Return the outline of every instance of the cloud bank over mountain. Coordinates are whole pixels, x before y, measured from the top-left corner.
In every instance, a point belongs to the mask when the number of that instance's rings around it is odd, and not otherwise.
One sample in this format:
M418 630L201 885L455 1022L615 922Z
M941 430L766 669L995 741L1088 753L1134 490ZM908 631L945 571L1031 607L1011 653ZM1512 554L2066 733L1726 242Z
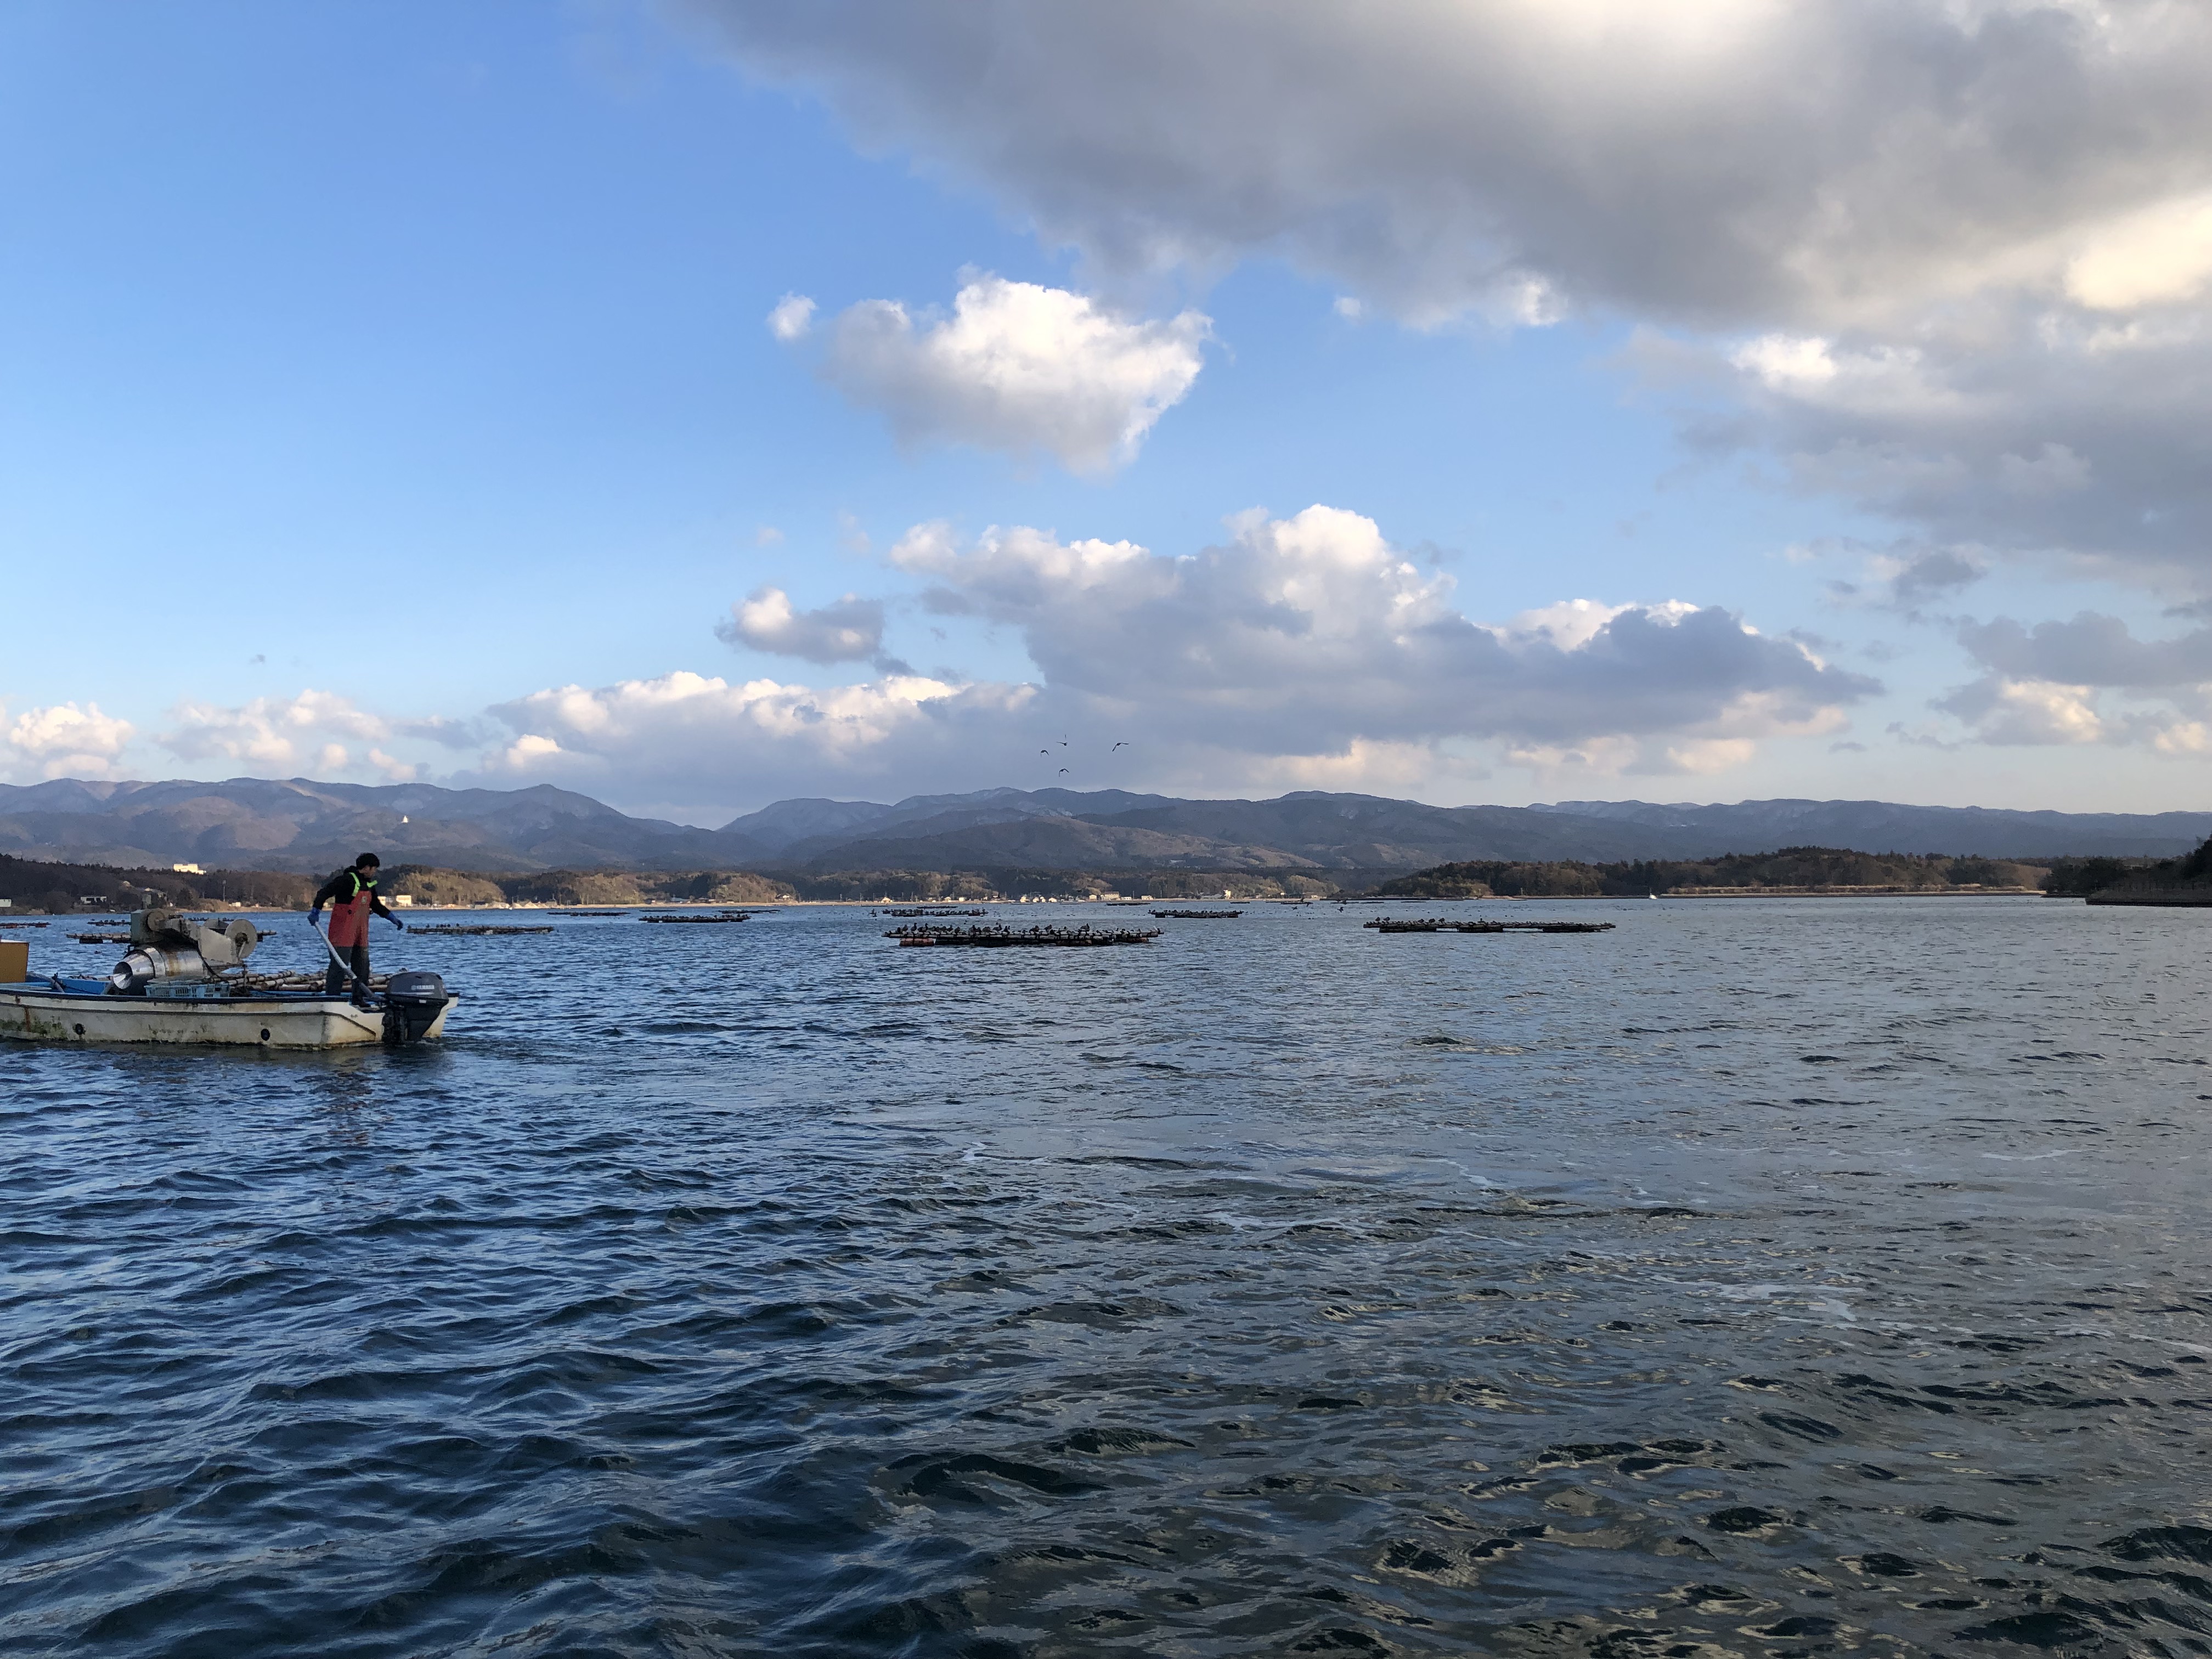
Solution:
M1319 505L1285 519L1240 515L1224 543L1183 556L1016 526L963 541L941 523L915 526L887 555L890 569L921 580L923 613L975 617L1018 634L1036 672L1030 681L959 683L904 673L830 688L680 672L608 686L547 689L491 711L514 735L485 764L484 776L585 783L662 799L706 775L742 777L750 791L978 787L1041 772L1094 784L1103 759L1120 754L1152 784L1204 779L1263 787L1389 775L1426 781L1480 775L1484 755L1607 772L1707 772L1740 763L1763 737L1828 730L1876 684L1713 605L1572 602L1497 623L1470 619L1455 603L1452 578L1415 564L1363 515ZM737 611L752 643L823 661L873 642L868 628L793 615L781 595L757 594ZM872 602L848 597L836 617L880 621Z
M398 718L318 690L230 707L185 701L153 740L172 757L223 762L258 773L576 783L628 799L764 799L810 789L981 787L1040 773L1096 785L1104 759L1152 786L1291 787L1390 780L1433 789L1481 778L1493 763L1605 775L1713 772L1742 763L1762 738L1827 732L1880 686L1792 639L1765 635L1728 609L1675 599L1622 604L1577 599L1495 622L1468 616L1449 574L1421 566L1362 514L1319 504L1291 516L1236 515L1223 542L1181 555L1018 526L963 538L942 522L914 526L882 559L882 580L920 586L897 604L916 619L970 617L1018 641L1034 673L1022 679L970 680L915 673L884 650L888 600L854 592L808 611L770 585L735 603L716 631L729 644L829 666L867 660L876 678L842 685L731 679L685 669L606 685L547 687L500 702L476 719ZM15 723L10 777L102 774L122 755L130 729L66 708L31 711Z
M1492 762L1602 775L1705 773L1739 765L1764 738L1828 731L1880 686L1717 605L1572 600L1494 623L1465 614L1450 574L1419 565L1365 515L1319 504L1283 519L1255 510L1232 518L1224 541L1183 555L1016 526L963 539L943 522L914 526L884 556L881 575L921 584L906 606L925 617L973 617L1018 638L1035 673L1030 679L963 682L914 673L884 654L886 602L856 593L810 611L769 585L734 605L717 631L727 642L825 665L872 659L878 677L848 685L729 679L686 670L607 685L546 687L494 706L483 721L394 720L319 690L228 708L188 702L156 739L172 756L224 758L252 769L421 778L434 767L392 752L479 743L464 778L574 783L631 799L693 799L708 779L750 799L823 788L980 788L1040 771L1095 785L1101 758L1117 756L1152 786L1316 787L1386 778L1427 785L1480 777Z
M103 714L96 702L66 702L25 709L8 722L6 703L0 704L0 781L66 777L104 778L110 775L135 732L131 722Z

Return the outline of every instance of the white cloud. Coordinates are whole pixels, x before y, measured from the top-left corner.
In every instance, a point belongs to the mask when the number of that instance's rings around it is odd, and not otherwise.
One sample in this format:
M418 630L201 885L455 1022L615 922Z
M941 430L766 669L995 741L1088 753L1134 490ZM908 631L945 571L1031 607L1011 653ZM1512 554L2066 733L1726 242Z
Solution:
M2212 280L2212 194L2159 203L2098 229L2089 246L2069 264L2065 275L2066 291L2082 305L2102 311L2130 312L2151 306L2184 301L2197 297Z
M2002 745L2057 745L2095 743L2107 737L2106 726L2091 702L2091 688L2049 681L1991 678L1967 686L1936 705L1973 725L1980 742Z
M1624 737L1604 737L1574 744L1509 744L1504 757L1510 764L1530 770L1545 787L1553 787L1569 778L1585 782L1594 777L1614 777L1633 768L1642 756L1642 747L1633 739Z
M882 603L848 593L834 604L809 611L798 611L783 589L765 585L732 607L732 616L716 627L718 635L730 643L824 664L870 659L879 653L884 624Z
M1958 640L1984 672L1981 678L1955 690L1935 706L1969 724L1981 741L2004 744L2136 744L2176 757L2202 757L2208 720L2212 722L2212 629L2201 628L2163 640L2139 640L2121 618L2085 611L2067 621L2047 621L2030 627L2008 617L1958 625Z
M981 275L963 283L950 317L914 317L897 301L866 301L841 313L830 325L822 371L852 402L883 412L903 442L967 444L1023 458L1042 451L1078 472L1101 474L1132 459L1160 416L1185 396L1200 372L1210 321L1194 310L1165 321L1125 320L1079 293Z
M809 297L787 294L769 313L767 325L771 333L779 342L789 343L805 337L811 330L816 302Z
M155 735L156 743L188 761L221 757L259 768L311 767L326 775L349 771L352 757L341 738L376 744L390 740L394 728L390 721L357 708L344 696L309 689L289 699L261 697L235 708L185 701L172 709L173 726Z
M1572 651L1587 645L1616 618L1638 606L1608 605L1586 599L1575 599L1521 613L1496 630L1502 639L1526 641L1540 639L1564 651ZM1676 621L1696 608L1678 600L1644 608L1654 615Z
M394 720L360 708L341 696L308 689L290 698L259 698L236 708L187 701L171 708L169 726L151 734L154 742L181 760L221 762L258 775L297 774L406 781L423 776L429 768L396 751L414 744L474 752L486 741L483 722L436 718ZM96 703L67 703L26 710L9 723L0 719L0 780L28 776L117 778L136 729L130 721L105 715Z
M891 676L867 684L817 689L760 679L736 685L719 678L679 672L592 690L574 685L530 694L492 710L516 736L483 765L483 780L502 785L550 780L622 793L641 789L693 790L720 787L726 795L764 802L781 794L871 786L888 778L897 787L951 765L1001 781L1011 760L1003 729L1036 695L1023 686L958 687L920 677Z
M1663 750L1668 770L1707 776L1747 764L1753 756L1756 744L1748 738L1689 739L1679 744L1666 745Z
M0 775L95 778L111 777L134 731L131 722L103 714L96 702L78 705L75 701L26 709L0 731Z

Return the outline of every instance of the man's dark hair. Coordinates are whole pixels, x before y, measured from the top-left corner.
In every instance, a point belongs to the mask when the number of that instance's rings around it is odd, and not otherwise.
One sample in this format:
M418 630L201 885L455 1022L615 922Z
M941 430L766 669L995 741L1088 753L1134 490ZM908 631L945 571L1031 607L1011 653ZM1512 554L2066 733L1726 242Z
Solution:
M354 867L380 867L380 860L378 855L373 853L364 853L357 856L354 863Z

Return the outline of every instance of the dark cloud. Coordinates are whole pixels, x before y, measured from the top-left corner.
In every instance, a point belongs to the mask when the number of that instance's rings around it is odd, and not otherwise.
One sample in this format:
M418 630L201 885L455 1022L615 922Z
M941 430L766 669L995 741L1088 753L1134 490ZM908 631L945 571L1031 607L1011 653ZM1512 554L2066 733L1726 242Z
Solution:
M2051 681L2073 685L2154 692L2212 684L2212 629L2202 629L2166 640L2137 640L2123 619L2084 611L2068 621L2048 621L2029 627L2008 617L1966 625L1960 629L1959 639L1976 660L1996 673L2012 678Z
M1863 333L1827 340L1765 338L1731 353L1735 389L1757 418L1735 422L1726 435L1735 447L1774 456L1790 483L1910 525L1936 544L2061 556L2064 568L2191 591L2212 584L2212 317L2119 327L2045 306L2010 303L1923 331L1909 350L1886 346Z
M1981 564L1954 549L1937 548L1912 556L1888 582L1893 602L1903 608L1915 608L1923 603L1954 594L1979 580L1987 573Z
M2164 640L2139 640L2120 617L2085 611L2067 621L2049 621L2029 626L2009 617L1959 625L1958 639L1984 672L1933 705L1968 725L1980 741L2001 744L2140 744L2171 755L2203 756L2212 747L2212 629L2202 629Z
M2151 4L1722 3L1668 6L1498 1L1347 7L1334 0L1119 0L1111 6L988 0L682 0L677 5L754 75L817 90L864 144L987 188L1105 268L1218 265L1254 252L1279 252L1413 313L1484 307L1532 315L1562 300L1729 327L1755 319L1827 321L1958 289L2065 229L2212 179L2212 102L2203 96L2212 22L2198 8Z
M2146 0L1811 0L1660 5L1591 0L1457 0L1348 7L1337 0L1124 0L1093 5L1014 0L669 0L752 76L818 93L865 146L989 192L1054 242L1081 249L1101 281L1218 272L1244 258L1279 256L1419 322L1474 311L1505 322L1542 322L1577 309L1611 310L1676 333L1668 352L1721 365L1743 407L1688 417L1700 446L1771 454L1794 483L1905 523L1923 541L2094 562L2108 575L2212 592L2212 8Z

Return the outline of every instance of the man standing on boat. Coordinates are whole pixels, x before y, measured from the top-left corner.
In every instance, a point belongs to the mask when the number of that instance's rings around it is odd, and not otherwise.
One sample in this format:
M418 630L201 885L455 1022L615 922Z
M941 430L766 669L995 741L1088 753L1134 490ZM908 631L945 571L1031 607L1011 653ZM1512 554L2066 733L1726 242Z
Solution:
M370 914L380 915L404 932L404 927L382 902L375 890L381 860L374 853L362 853L349 868L337 873L313 895L309 926L313 928L325 902L332 906L328 942L334 957L325 972L325 997L336 998L344 988L348 969L353 980L352 1000L356 1005L366 1003L370 972L368 927ZM337 958L342 955L346 963L343 969Z

